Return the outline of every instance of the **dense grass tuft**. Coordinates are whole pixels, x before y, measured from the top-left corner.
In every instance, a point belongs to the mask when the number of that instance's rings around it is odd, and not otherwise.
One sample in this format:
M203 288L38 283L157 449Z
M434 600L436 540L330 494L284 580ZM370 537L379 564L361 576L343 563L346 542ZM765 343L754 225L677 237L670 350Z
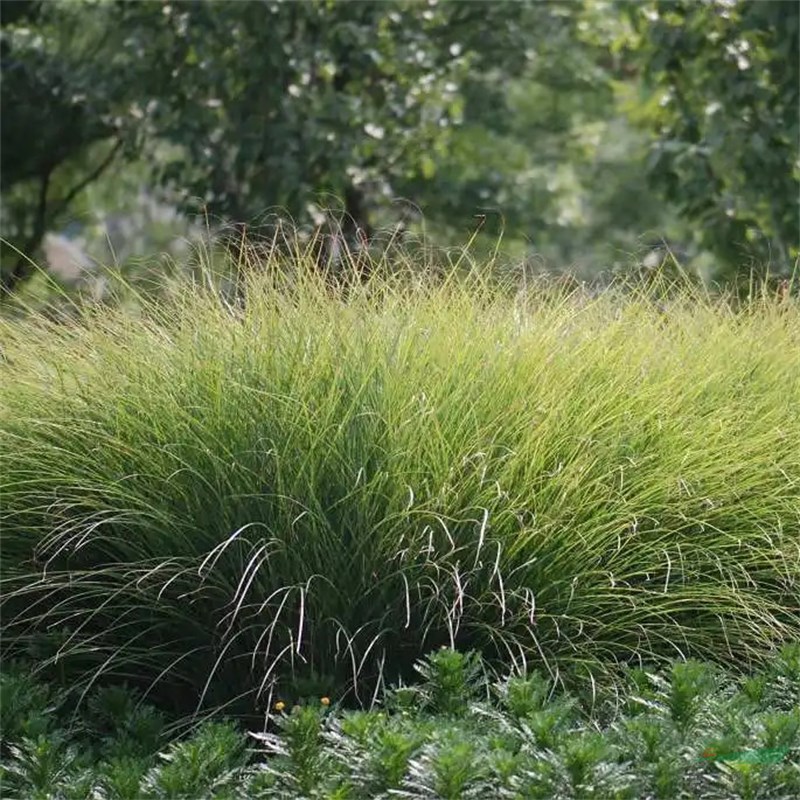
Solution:
M491 288L474 276L451 281L376 279L369 285L336 292L311 271L283 279L269 262L247 288L246 303L228 307L208 290L187 291L132 312L85 312L68 324L35 317L0 324L0 448L2 452L3 654L26 655L66 679L137 681L180 707L268 708L275 690L303 683L368 704L381 681L407 674L417 657L440 645L475 648L509 666L534 665L552 676L598 674L618 661L692 656L743 665L766 658L780 642L800 637L800 313L796 305L759 299L740 309L686 290L659 307L649 291L588 293L531 289L515 294Z

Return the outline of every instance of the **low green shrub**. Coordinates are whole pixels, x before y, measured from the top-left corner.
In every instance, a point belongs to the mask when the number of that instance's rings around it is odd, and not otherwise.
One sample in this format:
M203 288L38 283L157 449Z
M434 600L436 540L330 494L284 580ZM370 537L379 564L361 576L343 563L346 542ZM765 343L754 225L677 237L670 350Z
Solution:
M337 798L355 800L396 797L415 798L623 798L788 800L800 794L800 685L800 645L786 646L765 671L746 679L738 678L709 663L678 662L664 673L627 669L615 692L589 707L558 690L553 681L539 672L493 680L475 655L440 649L416 665L419 682L387 691L374 711L348 711L315 697L289 708L280 700L265 721L265 731L247 733L230 722L206 722L156 755L147 729L137 728L136 714L146 711L128 689L96 693L77 716L66 702L46 734L3 740L2 797L89 800L240 798ZM30 683L20 704L33 717L46 707L48 691ZM131 747L127 756L107 730L97 725L113 705L119 730L116 735ZM141 741L129 732L141 730Z

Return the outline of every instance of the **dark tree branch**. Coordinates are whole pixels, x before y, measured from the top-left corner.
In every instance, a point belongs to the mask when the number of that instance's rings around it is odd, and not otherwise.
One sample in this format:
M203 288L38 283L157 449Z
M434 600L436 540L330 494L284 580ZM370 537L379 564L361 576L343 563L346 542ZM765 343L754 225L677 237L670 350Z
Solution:
M47 216L47 196L53 167L47 166L40 178L39 197L32 235L25 243L22 254L18 259L12 271L2 279L0 295L10 295L14 290L20 281L27 277L30 272L30 264L25 255L37 247L46 232Z
M41 177L39 197L32 236L25 242L22 253L11 272L2 278L0 285L0 297L12 294L19 284L31 275L30 257L39 246L46 232L50 220L66 209L79 193L90 184L99 178L111 164L123 145L123 141L119 138L114 146L100 164L67 192L62 198L49 209L47 198L53 167L49 165Z
M102 174L111 164L122 147L123 141L119 138L114 146L103 161L81 181L72 188L54 207L50 212L50 216L54 216L65 210L78 194L91 183L98 179Z

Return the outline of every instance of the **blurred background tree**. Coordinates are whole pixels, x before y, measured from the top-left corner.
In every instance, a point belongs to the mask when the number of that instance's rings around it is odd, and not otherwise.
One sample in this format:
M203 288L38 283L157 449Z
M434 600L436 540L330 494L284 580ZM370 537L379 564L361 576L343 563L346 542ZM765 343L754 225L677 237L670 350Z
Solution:
M624 41L625 55L639 73L638 94L629 101L630 114L652 136L647 168L653 184L692 224L694 238L732 268L750 263L784 269L797 257L800 235L800 5L796 2L739 2L735 0L658 2L616 4L631 22L631 31Z
M36 272L24 255L39 258L48 231L80 237L93 258L125 261L166 248L168 226L186 234L173 215L205 213L215 223L255 224L277 211L301 224L318 222L329 208L349 238L403 221L411 230L424 224L436 243L463 242L465 232L480 224L487 248L502 234L509 253L587 275L632 264L665 238L688 266L719 278L754 265L788 273L798 255L799 117L798 4L792 1L690 0L683 2L600 2L369 0L140 2L3 0L2 12L2 285L15 292ZM109 218L150 220L133 226L137 242L111 242ZM165 210L160 230L141 209L142 205Z

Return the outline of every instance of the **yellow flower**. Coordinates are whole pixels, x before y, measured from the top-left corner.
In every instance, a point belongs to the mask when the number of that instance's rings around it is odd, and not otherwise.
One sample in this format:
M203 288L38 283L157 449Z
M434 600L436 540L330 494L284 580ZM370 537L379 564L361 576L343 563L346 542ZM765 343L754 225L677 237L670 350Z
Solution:
M274 704L274 710L279 713L283 711L285 707L285 703L283 701L279 701Z
M322 697L320 701L323 706L329 706L331 701L329 697L325 696L326 697Z

